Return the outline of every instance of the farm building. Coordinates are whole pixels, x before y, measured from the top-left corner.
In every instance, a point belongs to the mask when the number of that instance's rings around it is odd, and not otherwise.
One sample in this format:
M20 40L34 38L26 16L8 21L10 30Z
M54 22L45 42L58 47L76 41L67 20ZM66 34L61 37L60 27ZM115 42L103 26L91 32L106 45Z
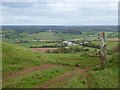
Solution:
M63 45L65 46L69 46L73 44L72 42L67 41L63 41Z
M81 45L88 44L90 42L86 41L84 41L79 44Z

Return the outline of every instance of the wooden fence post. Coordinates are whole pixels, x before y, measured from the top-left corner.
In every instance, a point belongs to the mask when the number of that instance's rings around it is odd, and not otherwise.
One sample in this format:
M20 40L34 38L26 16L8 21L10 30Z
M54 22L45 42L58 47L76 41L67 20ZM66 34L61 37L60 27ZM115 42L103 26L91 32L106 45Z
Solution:
M105 36L105 32L100 32L99 35L100 49L99 55L101 62L101 66L105 66L106 64L107 56L106 49L106 45Z

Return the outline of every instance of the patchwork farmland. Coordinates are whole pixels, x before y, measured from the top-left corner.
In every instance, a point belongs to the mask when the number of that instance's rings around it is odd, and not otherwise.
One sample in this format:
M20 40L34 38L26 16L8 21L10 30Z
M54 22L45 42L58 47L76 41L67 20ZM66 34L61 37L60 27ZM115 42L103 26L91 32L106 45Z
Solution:
M85 27L84 28L90 29L89 31L81 29L81 27L76 27L78 29L73 31L74 27L72 27L72 29L68 26L66 31L66 27L59 27L55 26L51 27L47 26L44 27L44 32L41 25L41 27L35 27L40 29L38 30L33 30L33 26L31 30L27 30L27 26L23 28L23 30L19 31L19 27L13 27L15 26L7 27L8 26L4 27L3 26L2 35L3 40L2 45L2 77L3 83L2 87L5 88L118 88L118 46L119 48L118 41L118 32L112 31L117 27L109 27L110 30L108 31L107 27L102 27L104 31L106 36L107 54L107 62L105 67L101 67L99 55L99 49L100 51L99 43L98 34L102 30L94 32L93 29L92 29ZM90 28L94 28L101 29L101 27L92 27ZM62 29L63 30L59 30L57 29Z

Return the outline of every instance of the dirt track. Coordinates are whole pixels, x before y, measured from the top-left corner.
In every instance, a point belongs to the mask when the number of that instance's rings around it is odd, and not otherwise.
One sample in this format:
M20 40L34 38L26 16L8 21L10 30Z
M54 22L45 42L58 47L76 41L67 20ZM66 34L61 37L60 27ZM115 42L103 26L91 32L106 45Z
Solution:
M73 70L65 72L66 73L61 74L55 78L48 81L47 81L41 85L37 86L37 88L48 88L52 86L56 86L60 83L64 83L72 77L78 74L85 75L86 77L86 79L89 75L85 72L91 69L90 68L86 68L82 69L82 68L75 67ZM11 79L17 77L19 77L23 75L28 74L34 71L39 71L46 70L57 67L63 67L68 65L64 65L60 64L61 65L57 64L59 65L49 64L45 64L43 65L42 65L34 67L30 67L23 70L18 71L16 72L8 73L4 75L3 76L3 81L4 81L11 78ZM89 85L88 86L89 88Z
M62 83L66 81L67 80L68 80L73 76L78 75L76 74L80 74L84 75L86 72L86 71L90 70L88 68L84 69L76 68L74 70L67 72L66 72L63 74L54 79L48 81L39 86L38 88L49 88L49 86L54 85L55 86L59 84L60 83Z
M43 65L42 65L34 67L30 67L23 70L21 70L16 72L8 73L4 75L3 76L3 80L6 79L10 78L17 77L21 76L25 74L28 74L34 71L40 71L45 70L59 66L65 66L63 65L57 65L49 64L45 64Z

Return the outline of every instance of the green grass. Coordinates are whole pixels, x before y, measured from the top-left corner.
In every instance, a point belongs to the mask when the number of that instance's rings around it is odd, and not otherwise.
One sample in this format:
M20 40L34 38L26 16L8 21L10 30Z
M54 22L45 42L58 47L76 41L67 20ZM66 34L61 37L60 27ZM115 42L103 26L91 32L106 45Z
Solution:
M20 45L24 47L29 48L31 43L20 43L17 45Z
M69 46L73 48L77 47L81 49L89 49L89 51L98 51L100 49L89 47L84 46L80 45L71 45L73 46Z
M3 88L33 88L38 87L43 83L46 81L47 81L54 78L63 73L66 71L70 70L70 68L64 67L57 67L47 70L42 71L32 72L28 75L25 75L18 78L12 78L11 80L4 82L3 83Z
M2 46L3 53L3 57L2 55L3 61L3 72L7 72L21 70L27 67L37 66L43 64L50 64L48 63L55 64L66 64L71 66L75 66L75 64L80 63L82 68L83 67L86 66L85 64L87 61L89 66L96 65L98 62L98 58L90 57L92 58L86 57L82 57L81 55L77 54L43 54L39 52L34 52L30 50L23 47L19 47L21 46L5 43L3 43L3 48ZM89 63L92 62L94 63Z
M117 53L113 55L109 61L108 61L106 66L105 69L100 70L92 71L89 72L90 75L89 80L92 82L90 84L93 89L94 87L101 88L118 88L118 79L119 81L118 76L118 54Z
M76 75L76 76L71 78L68 82L66 86L66 87L75 88L87 88L87 84L85 76L81 75Z
M106 43L108 51L109 50L110 50L116 47L117 45L118 47L118 42L116 41L107 41ZM99 45L99 41L94 41L91 43L95 43L93 44Z
M99 58L97 57L83 56L80 54L45 54L38 52L34 52L27 48L22 47L18 45L8 43L4 43L3 41L2 48L2 65L3 65L2 69L3 75L4 75L10 72L16 72L20 70L24 70L26 68L30 67L39 66L43 64L64 64L67 66L61 67L50 68L49 70L37 71L31 72L30 74L26 74L22 76L8 79L8 80L3 82L3 87L9 88L12 87L12 88L17 87L26 88L37 87L47 81L55 78L59 75L65 73L63 72L69 71L73 68L76 68L75 64L80 64L79 68L83 68L90 67L95 68L96 64L97 66L99 62ZM117 88L118 86L118 66L117 68L118 62L118 56L115 52L115 54L110 56L111 59L107 62L107 65L105 69L101 70L92 70L87 72L89 76L90 77L85 78L85 76L77 75L74 76L70 79L58 85L58 86L65 87L78 88L76 87L86 88L87 86L87 81L91 82L89 84L90 88Z
M80 35L69 34L59 33L58 36L65 40L69 40L79 38L83 39L80 37Z
M114 48L118 46L118 42L107 42L107 48L108 50L112 50Z
M29 48L31 46L54 46L59 43L55 42L57 43L50 43L38 42L31 42L29 43L23 43L17 44L23 46L27 48Z
M55 33L51 32L40 32L42 33L30 34L25 37L26 38L38 39L45 40L58 40L59 38Z
M92 67L96 66L99 62L99 59L96 57L82 57L81 55L77 54L47 54L48 58L51 58L52 62L56 64L65 64L71 66L75 66L76 64L80 64L80 66L81 68L86 67Z
M92 83L90 84L92 84L92 88L96 87L99 88L118 88L118 69L116 70L117 69L105 68L107 69L96 71L91 71L90 74L91 77L89 77L93 79L90 79Z
M57 87L60 88L87 88L87 84L85 76L81 75L76 75L72 77L68 80L62 83L59 83ZM54 87L56 87L55 85ZM53 87L53 86L52 85L52 87Z
M117 32L106 32L106 37L109 38L118 38L119 33Z
M62 33L58 33L58 36L65 40L77 39L84 40L94 40L95 38L96 37L92 37L85 32L81 34L68 34Z
M2 56L3 62L2 60L3 68L3 72L7 72L21 70L27 67L35 66L40 65L43 63L41 62L45 62L47 59L45 55L37 52L34 52L30 50L23 47L17 46L19 45L15 45L8 43L3 43L2 46Z

